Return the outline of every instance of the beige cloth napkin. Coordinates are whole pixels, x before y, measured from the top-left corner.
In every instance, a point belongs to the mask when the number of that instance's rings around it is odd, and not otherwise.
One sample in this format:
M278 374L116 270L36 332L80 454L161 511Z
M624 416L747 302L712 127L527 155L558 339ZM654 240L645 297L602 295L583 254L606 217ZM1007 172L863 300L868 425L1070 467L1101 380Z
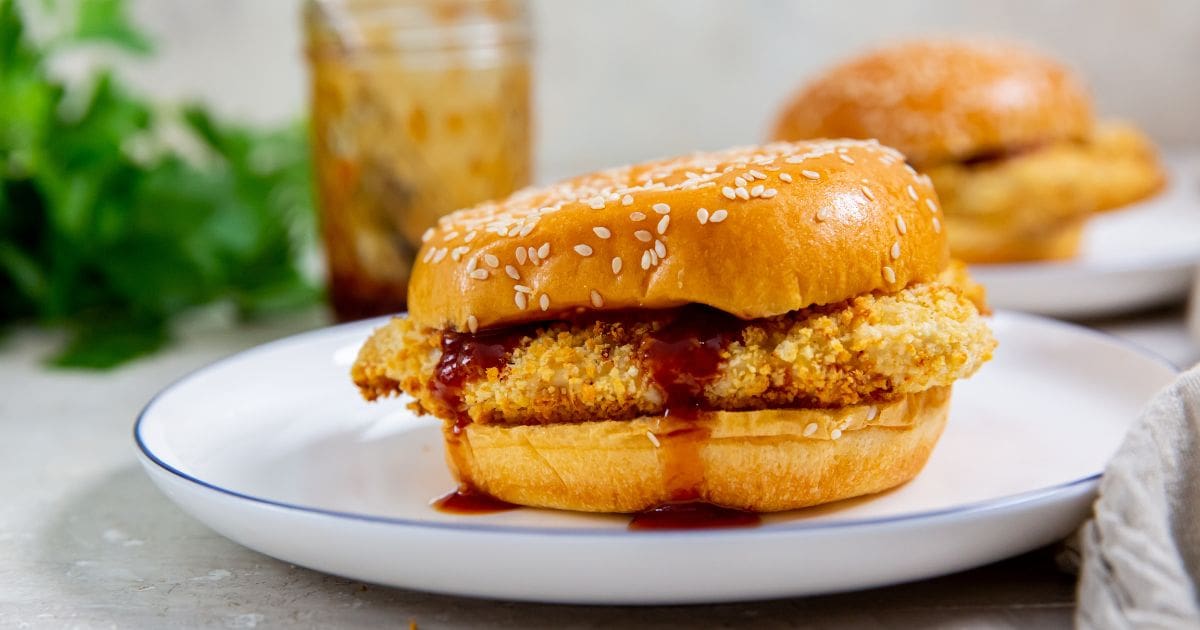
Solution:
M1176 382L1155 397L1131 430L1104 474L1094 516L1081 530L1082 557L1076 622L1083 628L1200 628L1200 608L1197 601L1196 580L1200 575L1200 365L1181 375Z

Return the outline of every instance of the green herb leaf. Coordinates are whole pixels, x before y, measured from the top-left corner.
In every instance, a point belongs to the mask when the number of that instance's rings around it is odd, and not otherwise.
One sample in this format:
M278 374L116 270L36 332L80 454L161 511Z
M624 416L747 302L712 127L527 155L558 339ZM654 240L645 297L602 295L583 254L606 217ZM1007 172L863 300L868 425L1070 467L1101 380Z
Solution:
M122 0L76 0L72 24L38 44L29 39L14 0L0 0L0 147L0 326L25 319L67 328L73 336L54 366L105 368L161 347L168 340L169 321L191 308L219 301L233 303L246 318L312 303L319 294L298 270L297 259L313 241L310 167L303 126L266 130L229 124L194 106L175 114L155 106L122 86L112 73L101 69L87 86L64 85L46 70L56 51L83 44L104 44L135 52L149 50L148 40L128 21ZM184 154L163 140L162 128L188 131L203 155Z

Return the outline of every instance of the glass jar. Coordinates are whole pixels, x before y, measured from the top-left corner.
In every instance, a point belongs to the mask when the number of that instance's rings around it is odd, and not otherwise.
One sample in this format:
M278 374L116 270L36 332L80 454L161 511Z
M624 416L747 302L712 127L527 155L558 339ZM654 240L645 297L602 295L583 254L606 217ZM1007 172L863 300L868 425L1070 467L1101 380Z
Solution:
M332 306L338 319L344 321L404 310L410 269L423 233L447 212L509 194L530 179L530 19L525 0L310 0L306 7L307 52L311 70L313 148Z

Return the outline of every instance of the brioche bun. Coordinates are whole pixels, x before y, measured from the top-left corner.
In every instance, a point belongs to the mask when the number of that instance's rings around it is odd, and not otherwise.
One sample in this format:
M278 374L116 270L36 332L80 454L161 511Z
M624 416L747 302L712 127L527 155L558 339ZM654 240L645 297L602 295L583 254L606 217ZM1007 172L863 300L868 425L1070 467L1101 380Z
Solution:
M680 422L661 417L629 420L518 426L476 424L446 429L447 461L461 483L496 498L521 505L590 512L637 512L674 501L695 500L756 512L789 510L879 492L911 480L922 469L945 426L951 387L939 387L876 406L865 405L830 410L794 409L709 413L696 420ZM702 433L670 437L677 430Z
M1093 126L1091 100L1081 82L1062 64L1025 46L996 41L933 40L903 43L876 50L835 67L809 83L790 99L777 121L772 137L782 140L827 137L874 138L903 152L917 168L1030 146L1086 138Z
M426 233L409 288L410 318L425 327L463 331L555 318L581 310L661 309L692 303L705 304L746 319L774 316L811 306L839 302L872 291L893 292L911 284L933 280L947 264L948 255L939 203L930 182L905 165L901 154L873 141L832 140L774 144L686 156L598 172L550 186L521 190L508 198L452 213Z

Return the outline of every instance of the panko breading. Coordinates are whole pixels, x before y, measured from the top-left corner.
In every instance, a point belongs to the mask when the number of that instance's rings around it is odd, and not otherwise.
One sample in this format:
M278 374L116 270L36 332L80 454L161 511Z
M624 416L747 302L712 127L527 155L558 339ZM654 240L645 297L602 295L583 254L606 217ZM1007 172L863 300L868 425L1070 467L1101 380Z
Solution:
M1165 179L1151 143L1135 129L1125 125L1110 123L1099 127L1092 137L1081 143L1059 142L1009 157L975 165L948 163L927 168L926 172L934 182L945 213L953 248L956 224L969 222L1017 233L1039 231L1060 222L1077 220L1092 213L1126 205L1151 195L1161 188Z
M991 355L996 343L974 303L959 288L930 282L885 295L867 294L840 304L815 307L772 318L737 323L741 330L721 350L716 375L705 383L698 397L705 408L735 411L781 407L840 407L881 401L950 384L975 372ZM682 311L673 311L642 322L617 319L586 322L549 322L528 328L500 368L490 367L462 387L461 401L456 404L437 394L435 373L442 355L443 331L418 329L403 317L390 321L367 342L354 366L352 376L368 400L405 390L416 399L416 408L445 419L468 417L472 422L522 424L624 419L664 413L665 399L642 359L643 343Z

